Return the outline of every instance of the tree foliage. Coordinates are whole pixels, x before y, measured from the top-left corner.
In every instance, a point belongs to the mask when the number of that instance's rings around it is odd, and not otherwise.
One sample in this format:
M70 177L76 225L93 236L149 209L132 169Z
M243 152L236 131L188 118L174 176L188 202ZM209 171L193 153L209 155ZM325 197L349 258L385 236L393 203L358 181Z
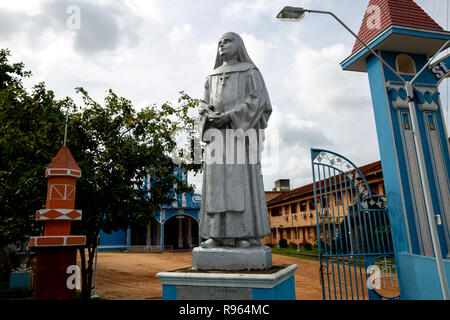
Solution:
M31 72L25 71L22 63L10 64L7 59L10 54L8 50L0 50L0 247L14 241L23 240L28 236L36 232L36 225L34 221L35 211L45 206L46 188L47 181L44 176L44 170L56 153L60 144L64 127L64 115L60 110L62 104L55 100L53 92L46 89L43 83L34 86L29 94L24 88L22 81L25 77L31 76Z
M69 112L67 144L82 171L82 177L77 181L76 208L83 211L82 220L72 223L72 234L87 235L86 249L80 248L82 271L82 297L88 298L91 292L94 255L100 230L108 232L147 224L158 212L160 207L173 201L171 190L175 187L175 192L190 192L193 188L178 180L174 173L176 166L171 157L177 149L176 136L181 130L189 137L194 137L194 120L189 114L189 110L198 106L198 101L182 92L177 106L167 103L160 106L152 105L136 111L131 101L117 95L109 89L102 105L93 100L85 89L76 87L76 93L82 96L83 105L78 107L70 97L57 102L52 91L47 90L44 84L36 85L29 94L23 87L22 78L32 75L25 71L23 64L9 64L8 59L9 52L3 49L0 54L0 155L0 245L31 235L38 234L34 220L34 212L45 204L46 188L45 169L61 146L64 134L65 112ZM200 171L200 164L182 163L181 167L186 170Z
M87 234L87 248L88 262L84 257L84 250L80 250L81 256L83 284L83 292L89 292L91 287L92 265L98 235L101 229L107 232L115 231L132 226L144 226L159 212L161 205L170 203L174 200L171 191L176 186L175 192L193 192L192 187L180 182L174 174L176 166L171 157L176 148L175 134L180 130L191 130L193 121L188 115L188 110L197 105L196 101L185 95L180 99L180 106L174 107L167 103L160 106L153 105L136 112L129 100L119 97L111 89L106 97L103 106L94 101L84 89L77 87L77 92L83 96L84 108L72 114L70 123L67 143L82 170L82 175L77 184L76 206L83 210L83 219L75 227L79 234Z

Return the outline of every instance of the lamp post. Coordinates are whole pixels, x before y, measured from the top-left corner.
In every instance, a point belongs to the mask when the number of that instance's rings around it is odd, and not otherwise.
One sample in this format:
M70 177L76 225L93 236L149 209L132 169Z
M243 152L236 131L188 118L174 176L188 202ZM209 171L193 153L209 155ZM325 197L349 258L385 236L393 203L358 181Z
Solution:
M99 298L101 297L96 294L97 274L97 267L98 253L98 249L100 241L100 234L99 232L97 239L97 246L95 254L95 258L94 275L94 290L93 294L90 298L90 299L95 300L101 299Z
M278 230L278 226L275 226L276 230L276 234L277 248L281 248L279 246L279 241Z
M432 211L430 190L427 182L427 175L425 169L425 162L420 135L417 130L418 128L418 121L415 108L414 88L413 84L424 70L429 66L436 56L448 47L450 40L445 43L438 51L413 78L411 81L407 81L378 54L333 13L329 11L313 10L296 7L286 6L278 13L277 18L281 20L290 21L299 21L303 19L306 13L313 13L326 14L330 15L344 27L348 31L383 64L399 78L403 83L407 92L409 109L411 117L412 129L417 156L420 178L425 200L425 204L431 236L433 248L435 254L437 267L444 300L449 300L450 296L446 274L442 259L442 254L436 224L435 216Z
M298 220L297 215L293 215L293 219L297 220L296 221L296 226L297 242L297 252L300 252L299 245L299 241L298 226Z
M284 234L286 237L287 239L287 232L289 232L289 238L290 236L290 229L288 228L284 230L287 230L283 232L285 233ZM286 222L288 225L287 221L288 223L288 216L284 216L283 218Z

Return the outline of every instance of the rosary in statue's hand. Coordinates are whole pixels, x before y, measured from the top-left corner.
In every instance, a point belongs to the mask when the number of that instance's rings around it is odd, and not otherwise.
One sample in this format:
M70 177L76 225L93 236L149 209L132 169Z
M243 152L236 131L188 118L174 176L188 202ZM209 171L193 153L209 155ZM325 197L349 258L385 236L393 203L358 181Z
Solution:
M230 120L228 113L223 113L211 112L213 113L209 113L208 116L209 122L212 122L214 125L215 126L219 128L223 128Z

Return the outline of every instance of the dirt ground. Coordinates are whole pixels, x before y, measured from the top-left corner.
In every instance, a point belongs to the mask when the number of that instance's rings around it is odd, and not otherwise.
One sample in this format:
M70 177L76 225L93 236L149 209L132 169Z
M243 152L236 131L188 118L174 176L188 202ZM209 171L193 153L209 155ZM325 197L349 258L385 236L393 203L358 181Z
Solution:
M191 264L191 252L140 253L98 253L97 280L97 294L103 298L108 299L131 299L135 300L158 299L162 299L162 288L161 283L155 276L158 272L167 271L190 266ZM297 264L298 268L295 275L296 296L297 300L321 300L322 296L319 275L319 261L301 259L273 254L273 265L288 264Z

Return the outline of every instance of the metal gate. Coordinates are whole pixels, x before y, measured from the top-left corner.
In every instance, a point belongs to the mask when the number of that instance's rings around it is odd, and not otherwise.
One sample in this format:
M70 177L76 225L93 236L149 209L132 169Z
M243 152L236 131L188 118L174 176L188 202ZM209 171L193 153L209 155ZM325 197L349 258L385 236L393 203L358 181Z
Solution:
M396 269L385 195L373 195L363 174L351 161L340 155L330 151L319 149L311 149L314 192L317 227L318 248L320 260L320 271L323 299L337 300L398 299L399 295Z

